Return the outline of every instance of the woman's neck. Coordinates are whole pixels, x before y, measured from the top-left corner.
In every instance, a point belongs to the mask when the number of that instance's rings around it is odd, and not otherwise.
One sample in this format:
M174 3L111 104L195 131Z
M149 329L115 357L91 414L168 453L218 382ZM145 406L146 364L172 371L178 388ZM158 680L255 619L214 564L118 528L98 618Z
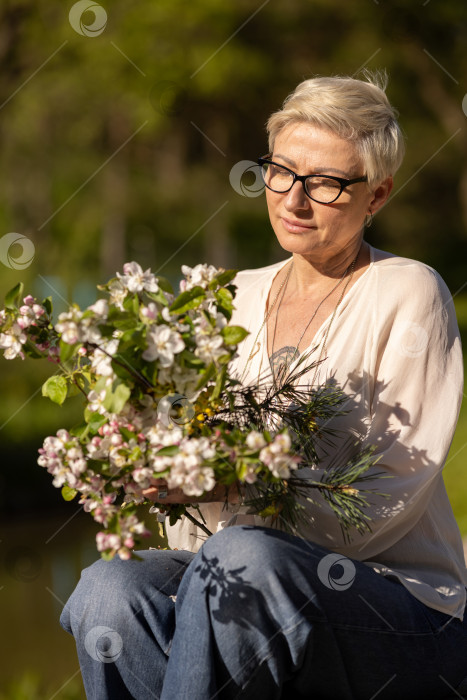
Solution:
M289 287L293 287L291 291L301 296L305 296L342 277L355 260L355 272L367 266L370 261L369 245L361 240L354 245L348 247L333 257L321 263L319 261L308 259L305 255L293 254L293 269Z

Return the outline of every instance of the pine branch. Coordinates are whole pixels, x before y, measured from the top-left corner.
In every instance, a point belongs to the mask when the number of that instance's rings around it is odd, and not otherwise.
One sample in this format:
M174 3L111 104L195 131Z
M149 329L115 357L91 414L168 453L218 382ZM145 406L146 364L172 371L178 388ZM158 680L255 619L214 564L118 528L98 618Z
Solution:
M198 527L210 537L213 533L206 527L207 526L195 518L192 514L185 510L184 515L189 520L196 526Z

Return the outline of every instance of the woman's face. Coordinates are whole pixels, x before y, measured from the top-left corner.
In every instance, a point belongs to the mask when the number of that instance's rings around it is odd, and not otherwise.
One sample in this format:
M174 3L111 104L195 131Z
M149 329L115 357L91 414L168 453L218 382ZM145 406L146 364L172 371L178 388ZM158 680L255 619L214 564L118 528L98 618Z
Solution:
M386 200L392 186L392 178L370 191L365 182L352 184L342 192L338 200L331 204L316 203L306 195L301 182L296 182L289 192L280 194L266 188L267 203L271 223L280 244L287 251L301 255L313 262L323 262L337 256L350 246L357 249L362 238L364 218L370 209L374 213ZM327 174L350 179L365 175L362 163L353 144L331 132L305 123L298 123L287 126L277 135L271 160L288 167L300 175Z

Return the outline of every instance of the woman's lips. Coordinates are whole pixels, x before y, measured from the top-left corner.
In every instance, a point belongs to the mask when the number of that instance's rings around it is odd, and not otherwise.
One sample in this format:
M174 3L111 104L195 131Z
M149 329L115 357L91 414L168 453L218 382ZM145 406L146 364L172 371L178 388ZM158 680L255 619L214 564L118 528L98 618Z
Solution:
M287 231L293 233L300 233L307 232L316 228L315 226L307 225L299 221L290 220L284 217L281 217L282 224Z

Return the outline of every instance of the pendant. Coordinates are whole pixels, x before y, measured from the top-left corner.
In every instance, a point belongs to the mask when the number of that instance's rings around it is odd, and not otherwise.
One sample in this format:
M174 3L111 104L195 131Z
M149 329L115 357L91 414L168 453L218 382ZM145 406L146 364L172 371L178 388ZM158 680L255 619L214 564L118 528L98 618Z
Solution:
M260 348L260 342L257 342L256 345L256 349L250 353L250 360L257 354Z

